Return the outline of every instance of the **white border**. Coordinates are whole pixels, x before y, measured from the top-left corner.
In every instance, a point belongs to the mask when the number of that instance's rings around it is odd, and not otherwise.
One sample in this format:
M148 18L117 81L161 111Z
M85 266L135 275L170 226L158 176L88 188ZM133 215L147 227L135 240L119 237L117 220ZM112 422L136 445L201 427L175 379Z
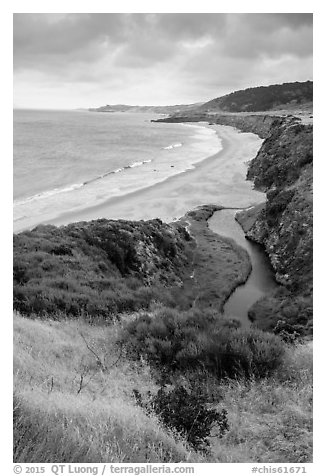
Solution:
M325 273L324 250L321 242L325 240L323 199L325 160L324 146L321 142L325 133L321 129L321 119L325 113L323 107L323 95L325 95L325 84L323 73L325 39L323 33L325 29L325 16L322 2L310 1L275 1L268 3L259 1L232 1L222 2L201 0L197 2L191 2L171 0L159 1L126 1L112 2L93 0L92 2L59 0L54 2L28 1L14 1L2 6L0 15L1 47L1 137L2 182L1 187L1 222L2 226L1 237L1 296L2 324L1 331L2 341L0 346L2 370L1 374L1 392L2 426L0 446L4 455L1 462L5 464L2 474L13 474L11 461L12 449L11 443L12 425L11 365L12 347L12 301L12 282L9 278L12 274L12 55L12 12L42 12L46 13L73 12L102 12L113 13L117 12L194 13L204 12L225 13L284 13L314 12L314 77L318 79L314 83L315 124L314 129L315 153L315 190L317 194L314 217L315 227L314 243L315 247L315 302L314 306L315 322L315 386L315 418L314 465L309 465L308 474L324 474L322 467L324 448L324 427L323 422L325 413L324 388L323 356L325 321L324 303L320 303L323 290L323 277ZM250 474L250 464L204 464L196 466L196 474Z

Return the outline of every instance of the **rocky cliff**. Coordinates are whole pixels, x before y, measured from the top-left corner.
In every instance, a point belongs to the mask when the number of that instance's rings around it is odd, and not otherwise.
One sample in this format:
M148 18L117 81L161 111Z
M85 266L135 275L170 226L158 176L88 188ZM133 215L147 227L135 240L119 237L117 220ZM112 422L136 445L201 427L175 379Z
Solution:
M312 209L312 162L313 130L312 125L305 125L288 118L276 120L272 126L270 134L263 144L257 155L250 163L247 178L253 181L256 187L267 192L267 200L264 207L258 207L238 214L237 219L244 229L248 238L263 245L270 258L277 280L283 287L275 296L266 298L254 305L250 312L251 318L255 320L258 326L267 329L285 330L302 334L310 333L312 326L313 247L312 222L313 218Z
M266 203L240 213L236 216L248 238L262 245L269 257L275 272L277 281L282 285L275 295L264 298L253 306L249 314L259 328L290 334L309 335L312 331L312 166L313 154L312 150L313 128L312 124L305 124L298 118L288 114L278 116L274 114L230 113L214 114L200 113L192 114L188 113L159 120L166 122L190 122L205 121L210 123L233 126L244 132L253 132L265 139L257 155L250 163L247 178L253 181L256 188L263 190L268 194Z
M188 114L180 114L171 116L167 118L158 119L152 122L173 122L177 123L182 122L198 122L202 121L211 124L225 125L235 127L244 132L251 132L260 136L258 137L264 138L268 137L272 125L275 120L275 117L265 114L253 114L241 113L237 114L227 113L223 114L201 113L194 114L190 113Z

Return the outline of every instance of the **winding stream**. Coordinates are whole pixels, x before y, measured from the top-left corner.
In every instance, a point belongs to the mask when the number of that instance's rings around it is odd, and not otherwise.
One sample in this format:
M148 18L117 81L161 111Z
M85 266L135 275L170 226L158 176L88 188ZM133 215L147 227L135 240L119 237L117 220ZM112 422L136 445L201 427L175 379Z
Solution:
M260 246L246 239L243 231L240 225L235 221L235 215L238 210L226 210L228 209L215 212L208 222L211 230L219 235L231 238L239 245L246 249L249 254L252 265L252 271L246 283L237 287L225 304L224 309L224 314L228 316L237 318L243 325L247 327L251 325L248 315L248 311L252 305L264 295L274 290L277 286L272 268L265 253Z

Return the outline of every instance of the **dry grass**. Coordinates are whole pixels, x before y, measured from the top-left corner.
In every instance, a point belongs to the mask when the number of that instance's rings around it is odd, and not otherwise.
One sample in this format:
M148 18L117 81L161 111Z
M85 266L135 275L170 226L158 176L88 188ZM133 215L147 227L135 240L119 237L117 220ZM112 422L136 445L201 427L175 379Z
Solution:
M155 418L146 416L133 400L132 389L136 388L144 392L155 387L151 380L148 367L144 364L134 365L126 360L114 344L117 327L90 326L82 322L70 321L62 322L30 320L15 315L14 322L15 348L14 353L15 423L15 439L14 459L18 462L158 462L199 461L200 457L189 451L185 444L161 427ZM107 369L103 371L92 351L94 351ZM85 376L81 386L81 375ZM87 349L85 341L92 350Z
M312 458L312 349L311 343L287 348L282 365L271 378L258 381L231 381L218 385L212 380L212 392L222 393L223 398L216 408L227 408L230 430L222 439L211 439L212 454L204 457L189 450L185 443L161 427L156 418L147 416L135 404L132 391L135 387L142 393L156 390L147 364L129 362L120 352L115 343L119 326L91 326L81 321L43 321L26 319L20 316L14 316L15 350L14 354L15 418L15 442L14 459L18 462L200 462L310 462ZM87 348L85 340L107 370L102 369L92 351ZM85 374L80 392L80 377Z
M222 387L223 399L220 405L227 409L231 430L223 439L213 442L213 449L214 459L221 462L250 462L291 463L312 462L312 344L308 343L294 348L289 346L282 366L272 378L260 381L242 382L230 382Z

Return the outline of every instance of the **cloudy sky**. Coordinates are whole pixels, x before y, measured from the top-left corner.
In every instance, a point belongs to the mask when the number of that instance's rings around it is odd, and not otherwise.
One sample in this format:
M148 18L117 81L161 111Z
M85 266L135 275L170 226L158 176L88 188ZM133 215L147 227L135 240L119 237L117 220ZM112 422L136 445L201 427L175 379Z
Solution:
M211 99L238 89L255 86L312 79L312 14L206 14L202 13L140 14L28 14L14 14L14 106L37 108L67 108L90 107L116 103L150 105L192 103Z

